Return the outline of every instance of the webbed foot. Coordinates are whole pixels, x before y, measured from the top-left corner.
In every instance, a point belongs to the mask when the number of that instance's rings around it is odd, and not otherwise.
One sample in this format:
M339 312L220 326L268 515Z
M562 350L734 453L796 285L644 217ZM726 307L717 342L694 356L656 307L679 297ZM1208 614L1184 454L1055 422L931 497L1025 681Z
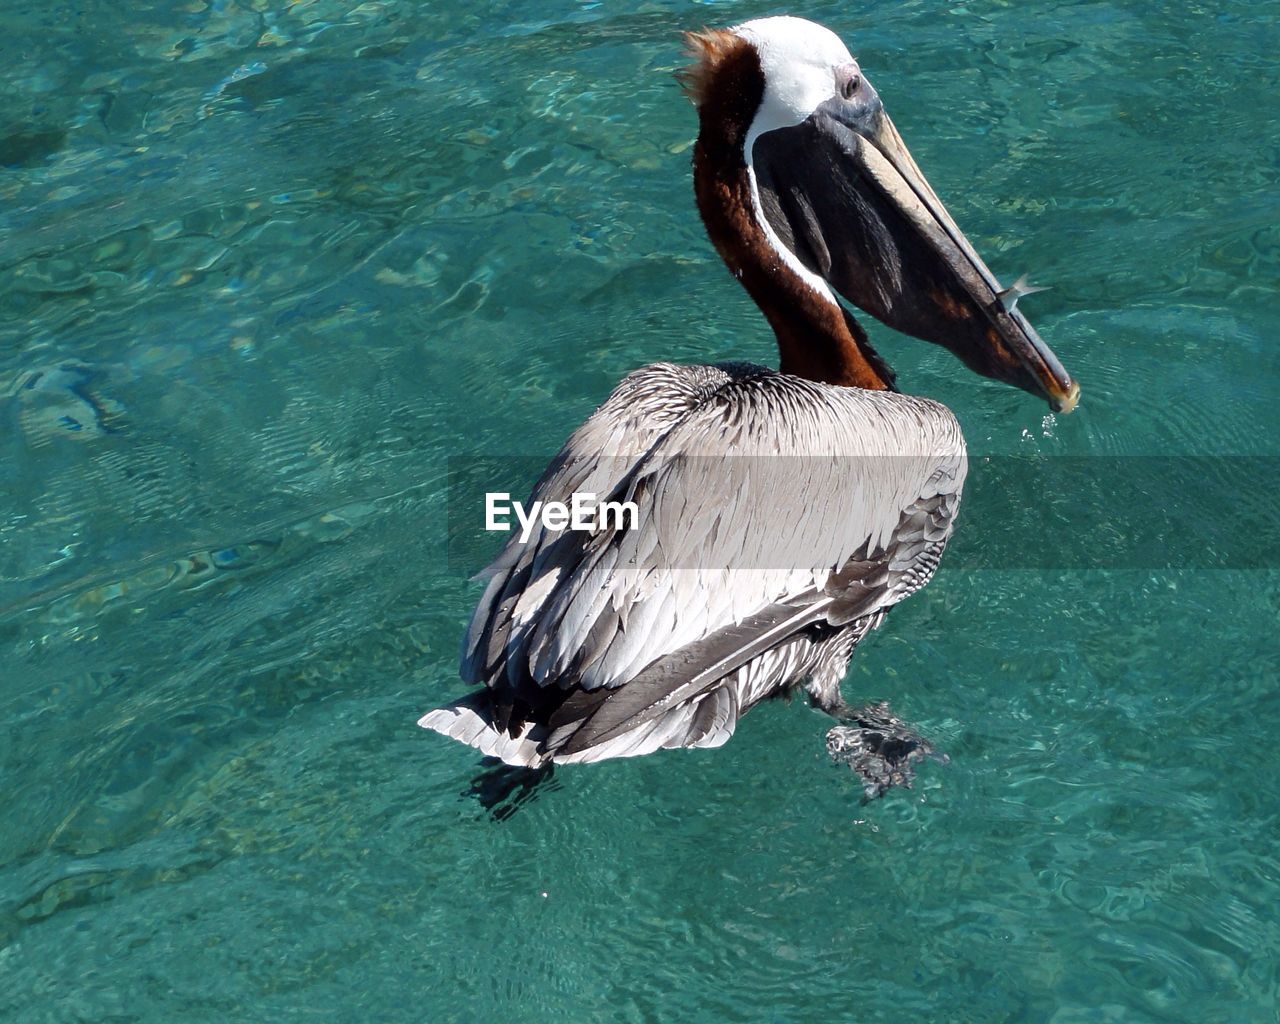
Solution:
M928 757L943 763L949 760L946 755L936 751L932 744L906 723L891 713L887 703L881 702L856 710L850 709L842 717L843 724L833 727L826 735L827 752L838 763L848 764L863 780L864 802L880 797L891 787L900 785L910 789L916 764Z

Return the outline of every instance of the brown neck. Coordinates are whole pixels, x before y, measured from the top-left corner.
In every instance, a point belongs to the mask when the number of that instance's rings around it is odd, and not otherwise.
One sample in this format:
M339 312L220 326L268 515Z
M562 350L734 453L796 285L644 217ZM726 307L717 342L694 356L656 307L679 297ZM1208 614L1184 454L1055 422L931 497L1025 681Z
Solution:
M730 269L763 312L776 334L782 372L826 383L879 390L892 388L892 374L869 344L865 333L840 305L815 291L784 260L770 243L757 216L743 150L745 136L763 93L763 75L754 48L744 45L724 55L700 99L700 130L693 157L695 196L710 239Z

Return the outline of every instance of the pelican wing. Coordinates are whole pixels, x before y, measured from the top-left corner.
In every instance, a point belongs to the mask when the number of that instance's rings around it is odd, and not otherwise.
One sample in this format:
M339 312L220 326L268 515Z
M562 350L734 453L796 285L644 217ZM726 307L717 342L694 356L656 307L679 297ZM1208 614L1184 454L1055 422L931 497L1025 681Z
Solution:
M574 732L566 753L603 741L708 695L727 676L757 656L822 623L837 626L873 617L927 582L950 533L965 472L963 440L948 410L928 400L821 385L753 366L687 367L657 364L632 373L569 440L534 489L533 499L569 502L575 490L637 505L639 515L634 530L613 523L590 532L536 529L524 544L513 538L490 569L492 575L464 641L462 675L493 688L496 726L507 728L502 709L538 704L539 690L568 690L549 721L553 732Z

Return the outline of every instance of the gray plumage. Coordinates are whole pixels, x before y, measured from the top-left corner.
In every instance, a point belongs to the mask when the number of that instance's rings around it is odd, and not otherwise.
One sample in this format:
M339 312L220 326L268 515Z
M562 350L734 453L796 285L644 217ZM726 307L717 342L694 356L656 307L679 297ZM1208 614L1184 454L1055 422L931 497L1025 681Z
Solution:
M460 674L483 688L424 716L419 723L512 764L532 767L645 754L661 748L721 746L732 735L739 717L761 700L803 684L816 704L834 713L845 710L838 687L854 647L891 607L931 579L954 523L966 470L964 440L951 411L928 399L820 384L749 364L687 366L659 363L634 371L567 441L534 489L532 499L568 502L573 492L635 502L640 511L637 528L554 532L537 526L524 544L515 535L486 573L489 579L464 639Z

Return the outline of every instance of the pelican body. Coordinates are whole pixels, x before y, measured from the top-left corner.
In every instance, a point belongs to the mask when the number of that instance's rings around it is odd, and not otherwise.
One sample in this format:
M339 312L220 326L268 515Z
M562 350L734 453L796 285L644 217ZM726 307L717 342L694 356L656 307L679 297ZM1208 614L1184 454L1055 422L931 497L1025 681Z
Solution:
M868 796L910 779L912 764L932 747L880 704L856 710L843 702L840 686L853 650L895 604L930 581L954 526L966 472L965 443L953 413L934 401L897 392L892 372L836 294L893 328L952 349L970 369L1041 395L1062 412L1076 405L1078 387L987 269L922 176L856 61L834 33L800 18L776 17L686 36L694 61L682 78L700 114L693 164L696 201L711 241L773 328L780 353L779 370L743 363L689 366L658 363L633 371L569 439L536 485L531 500L566 502L582 491L634 502L641 512L635 528L556 532L538 526L523 543L513 536L493 565L463 642L461 675L481 688L424 716L419 723L512 765L534 768L648 754L661 748L717 747L729 740L740 717L763 699L799 689L842 723L828 734L828 749L861 773Z

